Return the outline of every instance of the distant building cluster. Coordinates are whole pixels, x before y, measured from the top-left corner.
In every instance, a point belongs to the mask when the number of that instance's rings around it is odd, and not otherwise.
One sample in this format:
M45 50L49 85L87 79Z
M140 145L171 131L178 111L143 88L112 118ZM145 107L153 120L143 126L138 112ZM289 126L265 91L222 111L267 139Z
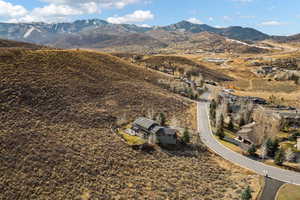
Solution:
M223 90L219 95L220 108L219 112L223 115L225 119L230 118L240 129L237 133L238 139L243 142L250 145L255 144L260 144L267 138L273 137L282 130L288 128L288 129L299 130L300 128L300 111L295 108L286 106L275 106L269 105L265 99L257 97L243 96L238 96L233 94L227 90Z

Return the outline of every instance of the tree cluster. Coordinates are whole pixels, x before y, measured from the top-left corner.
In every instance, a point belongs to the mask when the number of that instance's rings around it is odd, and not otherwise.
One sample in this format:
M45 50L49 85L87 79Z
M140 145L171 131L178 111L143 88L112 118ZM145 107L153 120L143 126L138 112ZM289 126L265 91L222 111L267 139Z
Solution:
M279 150L279 141L277 139L273 140L269 138L266 143L267 152L267 156L271 157L273 158L278 150Z
M213 123L214 122L215 124L216 118L216 114L217 104L215 100L214 99L211 101L210 108L210 117Z

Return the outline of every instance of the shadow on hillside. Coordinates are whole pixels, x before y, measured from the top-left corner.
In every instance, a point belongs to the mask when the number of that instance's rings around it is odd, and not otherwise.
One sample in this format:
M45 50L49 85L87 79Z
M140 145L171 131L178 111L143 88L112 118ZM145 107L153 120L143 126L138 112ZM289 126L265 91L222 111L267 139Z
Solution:
M207 150L208 149L204 146L199 144L179 144L181 145L173 146L161 146L163 152L168 154L169 156L184 157L197 157L202 153L206 152Z

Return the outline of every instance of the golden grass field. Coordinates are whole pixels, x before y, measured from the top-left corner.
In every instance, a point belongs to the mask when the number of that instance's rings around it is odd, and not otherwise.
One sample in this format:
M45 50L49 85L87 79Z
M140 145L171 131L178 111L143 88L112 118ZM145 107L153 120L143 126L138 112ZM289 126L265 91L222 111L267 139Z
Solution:
M278 191L277 198L276 200L296 200L300 199L300 186L292 185L288 184L284 184L286 185L282 186L280 190Z

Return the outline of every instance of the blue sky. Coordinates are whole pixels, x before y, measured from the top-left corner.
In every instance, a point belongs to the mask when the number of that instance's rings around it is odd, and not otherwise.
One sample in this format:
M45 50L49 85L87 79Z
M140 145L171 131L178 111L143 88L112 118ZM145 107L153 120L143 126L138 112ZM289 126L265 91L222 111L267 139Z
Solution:
M224 27L236 25L251 27L258 29L269 34L280 35L288 35L300 33L300 0L21 0L0 0L0 22L21 22L42 21L51 23L65 21L72 21L78 19L100 18L113 23L131 23L145 26L162 25L168 25L183 20L189 20L195 23L203 23L218 27Z

